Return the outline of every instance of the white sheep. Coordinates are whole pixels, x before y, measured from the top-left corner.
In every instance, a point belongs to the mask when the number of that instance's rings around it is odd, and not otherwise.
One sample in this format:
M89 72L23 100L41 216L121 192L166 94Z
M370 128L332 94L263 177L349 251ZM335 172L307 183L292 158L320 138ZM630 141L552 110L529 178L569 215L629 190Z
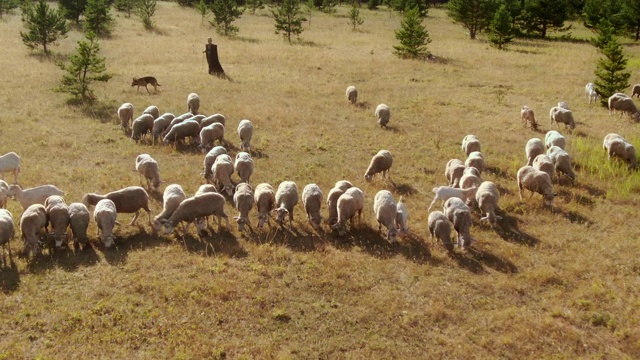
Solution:
M42 228L47 228L48 222L45 207L41 204L32 204L25 209L21 216L20 222L21 236L25 244L25 249L27 257L31 251L35 254L40 254L40 243L39 233Z
M632 88L632 94L631 96L632 98L637 95L638 98L640 98L640 84L635 84Z
M551 125L556 121L557 127L561 123L565 124L565 128L571 129L575 129L575 122L571 111L562 107L557 106L550 109L550 115Z
M101 199L96 204L93 215L94 221L97 223L99 239L103 242L105 247L110 248L114 243L114 238L113 229L117 222L117 215L116 206L113 201L106 199Z
M205 157L203 163L203 171L202 175L206 180L210 180L212 176L212 167L215 161L218 156L224 154L228 154L227 150L222 146L216 146L210 150Z
M8 210L4 209L0 209L0 246L2 246L3 251L2 256L3 260L6 266L5 253L5 247L8 247L9 257L10 261L12 261L11 246L10 242L13 240L15 233L15 227L14 220L12 214Z
M236 185L235 191L233 197L233 201L237 211L239 212L238 216L234 217L238 225L238 231L242 232L244 230L244 226L247 225L251 228L251 225L249 219L249 211L253 208L254 202L254 197L253 188L247 183L243 183Z
M168 219L173 213L183 200L187 198L187 197L181 185L177 184L171 184L166 187L163 194L163 209L161 213L154 217L152 226L155 231L160 231L163 225L162 222L163 219Z
M125 131L129 131L129 121L133 120L134 109L133 105L130 103L124 103L118 108L117 113L119 119L121 124L120 123L121 128Z
M327 220L328 224L332 225L335 224L338 218L337 205L338 200L342 194L346 191L336 187L333 187L329 192L327 198L328 217Z
M387 124L389 123L390 119L390 111L389 107L385 104L380 104L376 107L375 111L375 115L377 119L378 123L381 127L387 128Z
M156 119L160 116L160 112L158 107L153 105L149 106L143 111L143 114L148 114L152 115L154 119Z
M146 179L147 187L150 191L153 186L153 190L157 191L159 187L162 182L160 178L158 162L148 154L141 154L136 157L135 166L137 172L138 172L141 184L142 184L142 178Z
M334 187L343 191L346 191L348 188L353 187L352 183L346 180L340 180L335 183Z
M0 208L5 208L6 206L8 196L7 193L9 189L9 186L4 180L0 180Z
M173 118L169 124L163 131L160 135L164 138L169 131L170 131L172 127L189 119L193 117L194 116L191 112L187 112L187 113L182 114Z
M481 146L480 142L476 136L474 135L467 135L463 138L461 147L467 156L472 152L476 151L479 152L481 151Z
M455 197L464 200L465 202L472 201L475 197L476 192L478 188L474 187L466 189L462 189L445 186L433 187L432 191L435 195L435 196L428 209L429 212L437 200L441 200L444 202L450 198Z
M185 120L185 121L189 120L196 121L202 128L201 124L202 120L206 118L206 116L201 114L197 114Z
M452 224L457 233L457 243L460 248L463 249L471 245L475 241L470 234L470 229L472 225L472 218L470 209L461 199L453 197L447 200L444 204L444 214Z
M553 146L557 146L561 148L561 149L565 149L566 145L566 140L564 136L557 131L553 130L546 132L545 139L545 143L546 149L548 149Z
M524 189L531 191L531 196L534 193L538 193L542 195L544 204L551 206L556 195L552 186L551 179L547 173L536 169L531 166L522 166L517 173L517 179L520 197L521 201L523 198L523 193Z
M293 212L295 206L298 202L299 193L298 192L297 185L292 181L283 181L279 185L275 195L276 207L271 211L277 214L276 221L284 228L284 218L288 213L289 219L289 228L291 229L294 216Z
M211 192L216 193L218 192L215 186L210 184L202 184L204 185L200 185L200 186L194 195L195 196L199 195L200 194L207 193Z
M364 193L358 187L351 187L344 192L338 199L336 207L337 207L337 218L336 223L331 225L331 229L338 230L339 236L344 236L346 232L346 222L348 219L353 227L354 223L354 219L357 214L360 221L361 222L362 213L364 204Z
M224 211L224 206L225 200L223 196L218 193L212 193L208 192L184 199L168 219L161 220L164 226L164 230L165 234L171 234L179 223L186 221L187 225L184 230L184 234L187 234L191 224L198 219L203 220L212 215L217 217L219 230L221 227L221 219L225 218L227 230L230 228L228 217Z
M224 126L226 126L226 117L223 115L218 113L204 118L200 121L200 125L202 129L203 128L210 125L214 123L219 123L223 125Z
M392 195L388 190L381 190L374 196L374 206L373 204L374 211L378 225L378 229L379 233L383 224L387 229L387 239L392 242L396 242L397 230L395 222L397 214L397 204Z
M468 168L471 167L475 167L481 175L485 168L485 163L484 159L483 154L478 151L474 151L469 154L467 159L466 160L464 165Z
M458 159L450 159L446 165L445 171L445 175L449 183L449 186L454 187L459 187L461 179L465 171L466 167L462 161Z
M242 119L238 125L237 132L241 141L241 150L248 152L250 148L253 135L254 131L254 127L251 121L246 119Z
M234 187L231 182L231 176L234 172L234 168L233 163L230 156L226 154L220 154L216 159L212 167L212 175L214 183L220 192L226 191L229 196L232 196Z
M132 130L131 139L137 142L143 138L148 133L152 131L154 123L154 119L153 115L149 114L143 114L137 118L133 121L131 126Z
M632 98L628 97L615 96L618 94L613 94L609 99L609 107L610 113L616 110L620 111L620 118L625 113L630 116L632 120L639 121L640 119L640 113L637 108Z
M219 144L223 144L224 140L225 127L220 123L213 123L209 125L201 128L199 136L200 138L200 146L202 153L206 152L210 145L214 143L217 139L219 142Z
M234 166L234 170L238 173L241 182L249 183L250 177L253 173L254 169L254 162L249 153L245 152L237 152Z
M540 154L544 154L545 150L544 144L540 139L536 138L531 138L527 143L525 148L525 152L527 159L527 165L531 166L535 158Z
M398 236L403 237L407 235L409 230L408 225L408 210L403 200L402 195L397 203L397 210L395 222L396 227L398 231Z
M53 185L44 185L32 188L24 189L24 190L17 184L9 185L9 190L5 193L9 196L13 196L22 206L23 210L34 204L43 204L48 197L54 195L64 195L64 192Z
M480 177L480 172L474 167L465 168L463 175L460 179L459 188L462 189L467 189L473 187L478 187L482 181Z
M373 156L367 169L364 175L365 181L371 181L374 175L378 173L382 173L382 177L384 180L386 174L388 179L391 180L390 175L390 169L393 163L393 157L391 153L387 150L380 150L377 154Z
M603 143L603 148L608 155L608 159L610 160L612 156L618 157L624 160L630 169L636 168L637 164L637 158L634 146L626 141L623 137L617 134L611 133L605 136Z
M200 100L199 96L195 93L191 93L188 95L187 102L187 111L192 113L194 114L198 114L199 106L200 108Z
M486 215L480 219L482 221L487 220L491 225L495 225L497 220L503 219L494 213L499 209L498 201L499 201L500 194L498 189L494 183L490 181L484 181L478 188L476 192L476 201L481 212Z
M434 237L442 242L446 249L452 250L453 246L451 239L451 224L443 212L439 211L434 211L429 214L428 219L428 225L430 236L433 242Z
M102 199L109 199L115 204L117 213L135 213L134 217L129 225L135 225L139 215L139 210L141 209L146 211L148 215L148 222L151 226L151 211L149 207L149 195L143 187L135 186L131 186L122 189L110 192L104 195L100 195L95 193L88 193L83 196L82 203L87 207L95 205Z
M72 231L74 246L77 248L79 244L85 245L88 242L87 231L91 217L88 209L85 205L81 203L75 202L68 205L69 219L69 224Z
M630 97L623 93L615 93L609 97L607 101L609 111L610 115L611 115L615 114L616 108L616 103L621 100L624 99L630 98Z
M524 128L527 128L527 124L529 124L533 130L537 130L538 124L535 119L535 117L534 113L532 109L525 105L523 106L522 106L520 114L521 114L521 120Z
M557 107L567 110L570 110L568 103L564 101L559 101L557 105Z
M319 230L322 219L320 212L321 207L323 200L323 194L319 186L315 184L309 184L304 187L302 195L302 203L305 209L309 223L313 226L314 229Z
M348 86L346 90L346 96L347 100L350 104L355 105L357 102L358 92L355 86Z
M555 174L555 165L552 160L548 156L544 154L539 154L534 160L531 166L538 170L542 171L548 174L553 181Z
M591 104L593 100L594 104L597 101L598 95L597 91L595 89L594 83L589 82L585 86L585 94L587 102Z
M555 165L556 173L559 177L560 172L569 177L569 178L573 180L577 177L572 168L571 161L569 154L564 150L557 146L553 146L547 150L547 155Z
M162 136L162 134L169 126L171 122L175 119L175 115L170 113L166 113L154 120L151 132L152 136L152 143L156 144L155 143L156 139Z
M6 172L12 172L14 176L14 184L17 184L20 171L20 164L21 158L14 152L10 152L1 156L0 157L0 173L2 173L2 178L4 181Z
M168 144L171 142L175 142L187 138L191 138L190 143L197 142L199 138L200 132L200 127L197 121L190 120L186 120L179 123L170 128L170 129L166 134L163 139L164 144Z
M274 209L275 203L275 193L273 188L270 184L266 183L261 183L256 186L254 194L254 202L255 200L258 216L258 222L257 227L260 228L264 225L265 219L270 227L270 221L269 223L271 209Z
M48 220L52 227L51 237L54 239L56 248L60 248L64 243L66 246L67 234L67 229L70 223L70 219L69 208L64 199L58 195L54 195L47 198L44 203L45 208Z

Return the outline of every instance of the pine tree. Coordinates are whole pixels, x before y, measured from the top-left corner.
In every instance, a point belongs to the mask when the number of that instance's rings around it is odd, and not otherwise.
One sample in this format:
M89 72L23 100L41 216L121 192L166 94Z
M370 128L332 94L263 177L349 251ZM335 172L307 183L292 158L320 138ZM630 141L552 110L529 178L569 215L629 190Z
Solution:
M0 19L2 19L3 15L8 13L19 6L19 4L20 4L18 0L0 0Z
M153 29L154 25L152 18L155 13L157 1L155 0L138 0L136 6L136 11L138 15L141 19L143 23L144 28L148 30Z
M59 9L62 9L63 14L66 19L74 21L77 24L79 24L81 15L85 13L84 12L86 7L87 0L58 0Z
M598 59L595 74L597 79L594 81L595 89L601 97L603 106L606 106L608 98L615 93L621 92L629 86L628 81L632 73L626 71L627 58L623 55L623 48L614 37L606 45L602 51L604 58Z
M115 9L118 11L126 13L126 17L130 17L131 15L132 10L134 10L136 4L136 0L115 0L114 5Z
M60 11L52 8L43 0L39 0L36 4L28 5L23 8L22 20L27 29L27 32L20 32L24 44L31 49L35 48L43 45L44 53L48 55L49 53L48 45L55 44L58 39L65 38L68 31L66 21Z
M235 34L239 31L238 27L231 24L242 15L244 9L240 8L235 0L217 0L212 3L210 9L215 19L209 23L215 27L218 33L226 36Z
M256 11L262 9L264 9L264 2L261 0L247 0L246 2L246 6L249 10L250 8L250 13L253 15L255 15Z
M498 46L498 49L503 49L503 46L508 43L513 39L512 19L506 6L503 3L497 11L491 24L490 25L490 29L489 40L493 43Z
M596 28L597 37L592 39L591 42L595 47L602 51L610 41L614 38L615 34L615 29L607 19L602 18Z
M275 34L281 34L288 39L289 43L291 43L291 35L299 36L303 30L302 25L306 20L301 14L300 5L299 0L283 0L280 6L278 6L276 10L271 11L275 21Z
M549 30L565 31L564 24L568 17L568 6L566 0L525 0L524 14L522 15L524 29L531 34L537 34L544 38Z
M200 0L200 2L195 5L194 6L194 7L196 10L201 16L201 25L204 24L204 20L206 17L209 11L208 5L206 4L204 0Z
M475 39L477 35L488 27L493 17L495 9L495 1L491 0L450 0L447 5L448 14L455 23L460 23L469 33L470 39Z
M363 24L364 20L361 18L358 6L354 3L348 15L350 22L350 23L353 27L354 31L356 28L356 26L361 25Z
M95 95L89 86L95 81L106 82L113 76L106 72L105 59L98 56L100 49L97 36L89 31L86 35L86 40L80 40L75 51L69 58L69 64L58 63L59 67L67 73L62 76L61 86L55 89L56 91L70 94L84 102L95 100Z
M404 18L401 23L401 29L395 31L395 35L402 45L398 46L394 46L394 53L399 56L405 58L418 58L430 55L426 49L426 45L432 42L426 29L422 24L422 19L420 16L419 9L415 7L404 14Z
M110 14L110 6L108 0L88 0L85 10L84 32L92 32L98 36L104 36L110 34L114 19Z

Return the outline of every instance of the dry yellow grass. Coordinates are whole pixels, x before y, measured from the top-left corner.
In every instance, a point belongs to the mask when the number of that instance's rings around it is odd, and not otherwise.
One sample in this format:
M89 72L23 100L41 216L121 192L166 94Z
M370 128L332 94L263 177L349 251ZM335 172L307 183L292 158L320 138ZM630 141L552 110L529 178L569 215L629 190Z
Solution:
M240 143L234 128L243 117L254 121L256 169L251 183L294 180L301 191L306 183L317 183L326 195L335 181L347 178L366 192L365 222L344 239L311 230L299 204L293 233L275 229L242 234L233 228L200 241L194 236L181 241L152 234L148 227L116 227L117 249L107 250L98 243L95 225L90 228L94 249L59 251L30 260L14 255L14 263L0 269L0 358L106 358L110 359L205 358L567 358L640 358L640 230L637 212L640 176L606 161L600 143L605 133L618 132L640 147L638 125L609 115L605 109L584 103L583 85L591 80L598 53L589 44L528 40L518 41L499 52L482 40L473 41L439 9L432 9L425 23L433 41L428 48L441 62L403 61L392 55L399 15L361 10L365 23L353 32L341 7L336 16L315 13L301 37L305 44L291 46L274 34L273 22L266 11L241 17L239 38L220 38L209 26L201 26L198 13L161 1L156 14L157 32L145 32L139 19L117 16L113 37L100 42L112 80L95 86L98 97L106 100L111 118L99 120L65 103L64 95L52 92L63 74L52 62L30 53L19 40L20 15L6 16L0 23L0 38L5 51L0 59L1 152L15 151L23 157L22 186L29 187L52 182L65 191L68 202L77 201L87 192L105 192L140 183L133 164L138 153L149 153L158 160L166 184L179 183L191 194L201 183L202 154L132 142L111 122L120 103L133 102L137 115L150 104L177 115L186 111L187 93L199 93L204 114L221 113L227 116L227 138L236 150ZM479 136L489 169L482 177L499 184L503 220L495 230L475 220L472 234L479 240L470 251L450 253L430 242L426 222L432 186L445 184L444 167L448 158L463 158L459 143L467 133ZM576 135L566 134L579 177L575 184L561 180L554 209L544 209L538 196L520 201L515 180L516 170L525 162L524 145L529 138L545 136L522 128L518 112L524 103L534 109L544 131L549 129L547 110L561 100L568 101L578 122ZM411 237L392 247L378 234L371 201L382 187L404 197L410 212ZM377 179L367 184L362 177L372 155L384 148L394 153L393 183ZM213 35L224 69L235 81L229 82L207 75L203 51L206 38ZM132 77L154 75L162 85L160 93L150 96L129 86ZM392 108L391 131L380 130L372 114L376 105L384 102ZM81 35L74 31L53 50L60 59L72 51ZM348 106L343 92L349 84L358 86L362 107ZM633 81L637 81L639 48L627 47ZM13 199L8 205L17 221L21 210ZM156 214L162 206L157 195L151 206ZM11 244L14 254L24 247L18 239ZM229 202L226 213L236 214ZM131 215L119 216L124 224Z

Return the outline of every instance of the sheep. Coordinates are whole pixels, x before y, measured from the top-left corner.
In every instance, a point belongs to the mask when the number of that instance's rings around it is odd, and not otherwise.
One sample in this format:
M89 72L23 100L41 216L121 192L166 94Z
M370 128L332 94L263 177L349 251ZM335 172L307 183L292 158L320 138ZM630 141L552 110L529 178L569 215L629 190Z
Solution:
M143 114L148 114L152 115L154 119L156 119L160 116L160 112L157 106L152 105L148 107L143 111Z
M521 201L523 198L523 193L524 189L531 191L531 196L535 193L540 193L543 197L543 203L546 205L551 206L556 195L551 184L551 179L547 173L536 169L528 165L520 168L517 173L517 181Z
M74 245L77 249L78 244L82 244L84 245L88 243L87 230L89 225L90 219L90 214L88 209L85 205L81 203L76 202L74 203L70 203L68 207L70 226L72 233Z
M575 122L571 111L561 107L554 107L550 109L550 114L551 126L556 121L557 127L561 123L565 124L565 128L575 129Z
M14 184L18 184L18 178L20 171L20 162L21 158L14 152L10 152L0 156L0 173L2 173L2 178L4 181L6 172L12 172L14 176Z
M527 106L525 104L521 109L521 120L524 128L527 128L527 124L529 124L534 131L538 129L538 124L535 119L534 111Z
M118 108L117 113L118 117L120 121L120 126L125 132L129 130L129 121L133 119L133 115L134 111L133 105L130 103L124 103Z
M479 186L482 181L480 177L479 171L474 167L465 168L463 175L460 179L459 188L462 189L466 189Z
M343 191L346 191L348 188L353 187L352 183L346 180L340 180L335 183L334 187Z
M390 119L390 111L389 107L385 104L380 104L376 107L375 111L375 115L377 119L378 123L381 127L387 128L387 124L389 123Z
M154 123L154 119L153 115L149 114L142 114L141 116L135 119L132 123L132 130L131 139L137 142L143 138L146 134L152 131Z
M593 100L594 104L596 102L599 95L595 89L594 83L589 82L585 86L585 94L587 102L591 104ZM639 88L639 95L640 93L640 86Z
M408 211L404 202L402 195L397 203L395 223L398 233L397 233L399 237L405 237L408 233Z
M483 172L485 168L485 164L483 154L478 151L472 151L468 156L468 157L465 162L465 167L475 167L478 171L480 175Z
M564 136L557 131L554 130L548 131L545 136L545 145L546 149L548 149L553 146L557 146L564 150L566 146L566 140Z
M153 186L153 190L157 191L159 187L162 182L160 178L158 162L148 154L141 154L136 157L135 166L137 172L138 172L141 184L142 184L142 178L144 177L147 183L147 187L150 191Z
M251 226L248 215L254 204L254 197L253 188L247 183L242 182L238 184L235 189L235 192L233 196L233 201L236 208L239 214L238 216L234 218L238 224L238 231L242 232L244 229L244 225L248 225L251 230Z
M358 92L355 86L348 86L346 90L346 96L347 100L350 104L355 105L357 102Z
M607 102L610 115L616 114L615 113L616 107L616 103L621 100L629 98L630 97L623 93L615 93L608 98Z
M188 137L191 138L191 142L198 139L200 134L200 128L199 124L195 121L184 121L179 123L172 127L166 134L163 139L164 144L168 144L171 142L176 142L183 139Z
M633 99L634 95L637 95L638 98L640 98L640 84L635 84L632 89L632 94L631 96Z
M193 117L194 115L190 112L188 112L173 118L169 124L160 135L163 137L170 131L172 127L189 119Z
M374 211L378 225L378 232L380 232L383 224L387 229L387 238L390 242L395 243L397 234L397 228L395 224L397 213L397 204L393 198L392 194L387 190L381 190L374 196L374 206L373 204Z
M218 227L221 228L221 219L224 218L226 222L226 229L230 228L228 216L224 211L224 206L225 200L223 196L218 193L203 193L183 200L168 219L162 219L165 234L171 234L179 223L186 221L187 225L184 230L184 236L188 233L189 228L191 224L198 219L202 220L211 215L215 215L218 220Z
M20 223L21 237L25 244L26 255L28 256L31 251L35 254L40 254L40 246L39 233L42 228L46 229L48 222L45 207L41 204L32 204L25 209L21 216Z
M270 227L270 211L274 208L275 202L275 193L273 188L270 184L266 183L261 183L256 186L254 194L254 201L255 201L258 214L258 222L257 227L260 228L264 225L265 219Z
M101 199L96 204L93 215L94 221L97 223L99 239L102 240L105 247L110 248L114 243L114 238L113 229L117 221L117 212L115 203L108 199Z
M557 146L553 146L547 150L547 155L555 165L556 173L559 177L560 172L571 178L569 179L575 180L576 176L572 168L571 161L569 154L564 150Z
M633 169L637 167L637 159L635 149L633 145L629 143L621 136L617 134L612 133L605 135L603 143L603 148L608 155L609 161L613 155L624 160L627 164L630 169Z
M365 181L371 181L374 175L378 173L382 173L382 177L384 180L386 174L388 179L391 180L390 175L390 169L393 163L393 157L391 153L387 150L380 150L377 154L373 156L367 169L364 175Z
M437 200L441 200L445 201L453 197L459 198L466 201L470 201L474 199L476 192L478 188L474 187L466 189L462 189L444 186L433 187L432 191L435 195L435 196L428 209L429 212Z
M170 113L166 113L155 119L151 131L152 137L152 141L155 145L155 140L162 135L162 134L169 126L171 122L175 119L175 115Z
M637 108L632 98L627 97L615 96L618 94L613 94L609 99L609 106L610 114L612 114L612 111L619 110L620 112L620 118L625 113L629 115L632 120L639 121L640 119L640 113Z
M481 151L481 145L478 139L475 135L467 135L463 138L461 147L467 156L472 152L476 151L479 152Z
M446 165L445 171L445 175L449 183L449 186L457 188L460 184L460 181L465 171L466 167L462 161L458 159L450 159Z
M537 138L533 138L527 141L525 148L525 152L527 159L527 165L531 166L535 158L539 155L545 153L545 147L541 140Z
M201 128L203 128L210 125L214 123L219 123L223 125L224 126L226 126L226 119L224 115L220 114L214 114L212 115L204 118L200 123Z
M200 108L200 100L199 96L195 93L191 93L188 95L187 102L187 111L192 113L194 114L198 114L199 106Z
M237 131L241 141L241 151L249 151L251 144L250 145L254 131L253 123L249 120L245 119L241 120L238 126Z
M199 147L203 153L207 152L207 148L217 140L218 140L221 145L224 141L224 134L225 130L224 126L220 123L215 123L201 128L199 136L200 138L200 143Z
M9 190L5 193L9 196L13 196L22 206L23 210L34 204L43 204L48 197L54 195L64 195L64 192L53 185L44 185L32 188L24 189L24 190L17 184L9 185Z
M557 107L567 110L570 110L568 103L564 101L559 101L557 105Z
M534 160L532 164L535 169L542 171L548 174L553 181L555 174L555 165L551 159L545 154L539 154Z
M500 194L495 184L490 181L484 181L478 188L476 192L475 198L481 213L486 214L484 217L480 218L480 221L488 221L493 227L497 221L503 218L494 214L499 208L498 203Z
M160 231L163 225L162 222L163 219L168 219L173 213L182 201L187 198L187 197L181 185L177 184L171 184L166 187L163 194L163 208L162 212L157 215L153 218L153 222L152 227L155 231Z
M12 261L11 246L10 242L13 240L15 233L15 229L14 220L12 214L8 210L4 209L0 209L0 246L2 246L3 253L1 253L6 266L5 253L5 247L9 248L8 249L10 262Z
M218 156L224 154L228 154L226 149L221 146L216 146L210 150L207 154L204 159L203 166L204 170L202 174L205 179L207 180L211 179L212 175L212 167L215 161Z
M338 200L342 194L346 191L339 188L333 187L329 192L327 198L328 217L327 220L328 224L332 225L337 222L338 217L337 208L337 204Z
M318 185L314 184L309 184L304 187L302 195L302 203L304 207L307 214L307 219L314 229L319 230L322 219L320 212L321 207L323 200L323 194L321 190Z
M249 153L245 152L239 152L236 156L234 167L235 172L237 172L241 180L239 181L249 183L250 176L251 176L254 170L254 163Z
M446 249L452 250L453 246L451 240L451 224L443 212L439 211L434 211L429 214L428 219L428 226L431 240L432 238L432 242L434 237L442 242Z
M201 114L196 114L189 118L184 120L186 121L190 120L195 121L202 127L201 125L201 121L205 118L206 118L206 116Z
M8 196L6 193L8 192L9 186L4 180L0 180L0 208L5 208Z
M210 184L204 184L200 186L194 195L195 196L200 194L212 192L217 193L217 190L215 186Z
M291 229L294 215L293 213L295 205L298 203L298 192L297 185L292 181L283 181L279 185L275 195L275 199L277 208L271 209L272 212L277 214L276 221L280 224L281 228L284 228L284 216L288 214L289 216L289 228Z
M333 229L338 231L339 236L344 236L346 232L346 221L350 220L352 227L354 223L353 219L357 214L359 219L361 218L364 204L364 193L358 187L352 187L348 189L339 197L336 205L337 209L337 218L335 223L330 227Z
M134 217L129 225L135 225L136 222L139 216L139 210L142 209L146 211L148 215L148 222L151 226L151 211L149 207L149 197L144 188L137 186L132 186L110 192L104 195L101 195L93 193L88 193L83 196L82 201L83 204L88 207L96 204L103 199L109 199L115 204L117 213L135 213Z
M220 192L226 191L229 196L232 196L234 187L231 182L230 178L234 171L234 167L230 156L226 154L222 154L217 157L212 167L212 176L214 180L214 185L216 185Z
M471 245L474 240L470 234L470 228L472 224L472 220L470 208L460 199L455 197L447 200L444 204L444 214L452 224L457 233L457 243L460 248L464 250L467 247Z
M70 219L69 208L62 197L58 195L54 195L47 198L44 204L48 220L52 227L52 231L51 235L55 242L56 249L62 247L64 242L66 246L67 234L67 229L70 223Z

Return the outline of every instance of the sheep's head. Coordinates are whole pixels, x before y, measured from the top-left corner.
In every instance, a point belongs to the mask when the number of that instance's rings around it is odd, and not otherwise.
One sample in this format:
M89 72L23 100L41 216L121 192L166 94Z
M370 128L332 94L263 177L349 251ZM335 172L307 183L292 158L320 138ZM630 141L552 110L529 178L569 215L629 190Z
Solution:
M257 217L258 218L258 222L257 227L260 228L264 225L265 221L268 222L269 220L269 214L267 213L259 213Z
M635 168L637 165L637 158L636 154L635 149L632 144L626 144L625 147L625 160L629 168Z
M339 230L338 231L339 236L344 236L346 233L346 229L345 225L340 222L334 223L336 224L331 225L331 229L335 230Z
M276 220L282 227L283 225L285 216L289 214L289 212L286 208L282 207L277 208L272 210L271 209L272 213L277 213L275 221Z
M398 242L397 241L396 236L397 238L398 233L397 229L394 227L390 227L387 232L387 239L392 243Z
M238 229L239 231L243 231L244 230L244 226L247 225L250 227L251 227L250 223L248 219L248 218L240 216L236 216L238 217L234 217L238 225Z
M168 235L169 234L173 233L176 224L171 221L169 221L165 219L164 219L160 221L163 223L164 229L164 233Z
M104 244L106 248L109 248L115 244L113 234L106 235L102 233L100 237Z
M322 217L319 213L310 216L310 220L311 224L314 229L318 230L320 229L320 225L322 221Z
M226 191L229 196L232 196L233 195L233 191L234 189L232 185L226 185L223 190Z
M364 178L367 182L368 180L368 182L372 180L373 176L373 174L371 174L367 172L366 174L365 172Z
M202 236L206 236L207 232L206 227L207 229L207 222L206 217L200 217L195 219L195 224L198 235L202 237Z
M548 206L552 206L553 205L553 201L557 193L551 192L543 195L543 200L544 204Z

